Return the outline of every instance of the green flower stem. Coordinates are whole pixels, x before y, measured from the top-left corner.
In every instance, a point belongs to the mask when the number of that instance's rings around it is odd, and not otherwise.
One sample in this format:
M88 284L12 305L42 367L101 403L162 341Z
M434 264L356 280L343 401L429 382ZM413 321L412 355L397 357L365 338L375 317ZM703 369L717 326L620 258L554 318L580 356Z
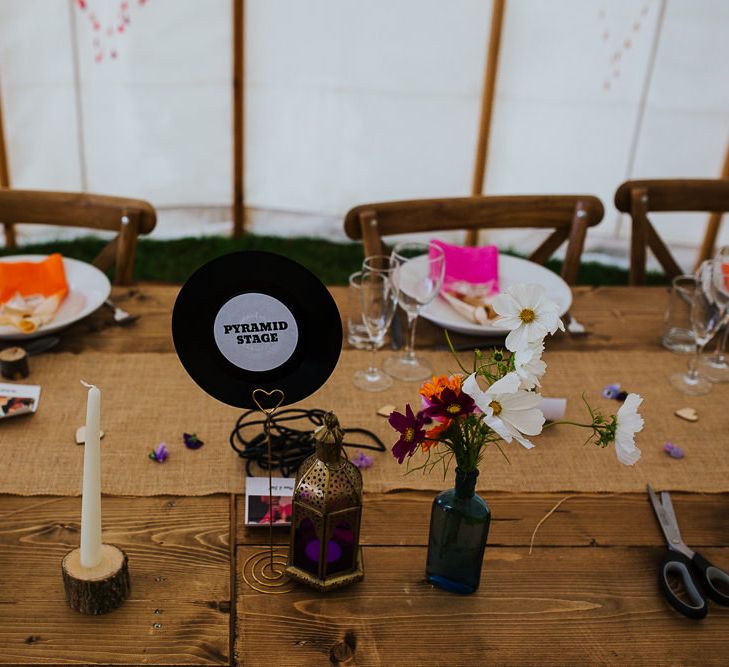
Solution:
M544 425L543 429L560 424L570 425L577 427L590 429L593 433L586 439L585 445L594 439L595 446L606 447L615 440L615 436L617 424L615 416L608 422L602 415L595 413L590 409L590 413L593 418L592 424L584 424L567 420L554 421Z
M557 425L570 425L585 428L589 428L595 430L595 423L587 424L583 424L571 421L565 420L560 420L558 421L552 421L544 425L543 429Z
M463 366L452 343L448 330L446 329L444 332L448 347L456 361L456 362L460 368L464 373L468 374L467 369Z

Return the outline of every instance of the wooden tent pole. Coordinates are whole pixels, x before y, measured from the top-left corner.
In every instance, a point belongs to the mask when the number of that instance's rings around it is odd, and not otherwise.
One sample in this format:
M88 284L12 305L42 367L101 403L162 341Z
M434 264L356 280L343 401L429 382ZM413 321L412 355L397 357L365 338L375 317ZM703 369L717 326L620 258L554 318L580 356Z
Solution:
M3 120L2 106L2 102L0 99L0 189L5 189L10 187L10 177L8 163ZM3 223L6 247L16 247L17 242L14 225L10 223Z
M701 262L712 257L715 251L716 243L721 223L723 212L712 212L709 217L707 222L707 226L697 262L696 269L700 266ZM729 145L726 151L720 179L729 179Z
M243 147L244 127L244 23L244 0L232 0L233 30L233 234L234 238L240 238L244 232L245 222L244 199L244 151Z
M505 0L493 0L491 22L482 96L479 131L471 191L472 195L481 195L483 191L483 184L487 158L494 98L498 68L498 63L505 6ZM466 241L467 245L476 245L478 238L478 229L468 230Z

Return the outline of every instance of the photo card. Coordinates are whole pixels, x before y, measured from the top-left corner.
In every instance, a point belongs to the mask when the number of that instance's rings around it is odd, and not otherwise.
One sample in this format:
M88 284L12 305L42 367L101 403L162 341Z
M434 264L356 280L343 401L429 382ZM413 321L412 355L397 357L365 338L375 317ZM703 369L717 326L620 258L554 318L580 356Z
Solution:
M252 526L263 525L267 526L271 523L282 526L290 526L292 510L293 510L292 501L295 483L295 478L272 477L272 495L269 499L269 477L246 477L246 483L245 525Z
M11 383L0 383L0 419L34 413L37 409L40 395L41 387L37 385L27 385Z

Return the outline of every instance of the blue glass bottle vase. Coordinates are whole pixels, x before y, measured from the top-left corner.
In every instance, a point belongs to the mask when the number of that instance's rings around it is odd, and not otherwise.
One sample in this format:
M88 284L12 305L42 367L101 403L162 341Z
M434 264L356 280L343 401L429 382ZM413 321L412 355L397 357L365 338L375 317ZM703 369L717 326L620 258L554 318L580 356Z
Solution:
M474 491L479 470L466 471L456 468L456 487L443 492L434 499L432 507L426 573L427 581L450 592L468 594L475 592L479 586L483 557L490 525L491 513L486 502Z

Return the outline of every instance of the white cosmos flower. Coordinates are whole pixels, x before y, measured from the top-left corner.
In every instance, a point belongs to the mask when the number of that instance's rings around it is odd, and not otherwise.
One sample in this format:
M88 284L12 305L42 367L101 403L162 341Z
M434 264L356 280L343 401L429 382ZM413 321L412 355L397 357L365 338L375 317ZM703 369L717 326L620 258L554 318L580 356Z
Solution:
M615 438L615 447L618 460L625 465L633 465L641 458L641 452L634 442L635 434L643 429L644 421L637 410L644 398L634 393L629 393L623 404L616 413L617 423Z
M506 347L511 351L516 351L525 347L530 343L542 340L548 333L553 334L558 328L564 331L564 326L560 319L557 305L546 297L546 290L542 285L534 284L518 284L512 286L505 292L498 295L492 302L493 309L500 316L498 324L511 330L506 339Z
M485 391L481 390L477 383L475 374L470 375L463 383L462 390L472 398L484 415L484 422L508 443L515 439L527 449L535 446L521 434L537 435L541 432L545 419L543 414L538 407L541 398L539 394L519 389L521 381L516 372L511 372L493 384Z
M540 386L540 379L544 374L546 370L546 363L540 358L544 350L544 345L542 341L538 341L515 351L514 356L515 371L521 380L521 387L528 390Z

